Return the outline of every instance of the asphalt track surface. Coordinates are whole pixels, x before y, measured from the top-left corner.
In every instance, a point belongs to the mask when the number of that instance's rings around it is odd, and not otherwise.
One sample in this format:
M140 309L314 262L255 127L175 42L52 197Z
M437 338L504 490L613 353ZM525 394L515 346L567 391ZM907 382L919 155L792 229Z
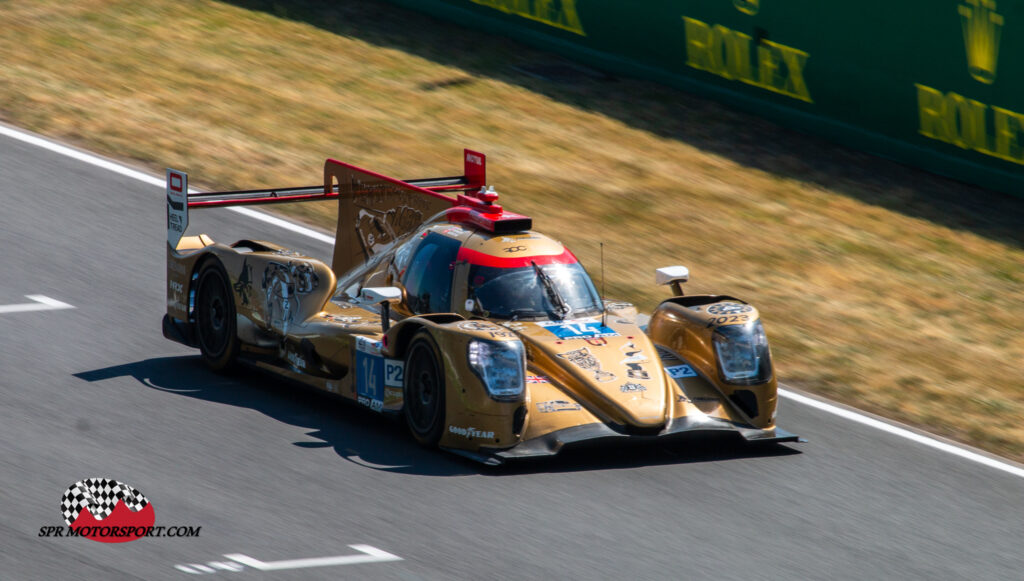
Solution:
M164 305L164 197L161 189L0 135L0 306L33 302L25 295L41 295L75 306L71 309L0 313L0 507L0 578L7 579L486 579L1008 579L1024 578L1024 479L783 398L779 425L808 438L808 443L749 448L722 441L687 441L671 447L623 448L575 453L548 461L491 469L415 445L397 424L328 397L299 390L254 371L227 378L205 370L194 351L163 339L159 328ZM120 545L77 538L39 538L39 527L61 525L60 496L76 480L97 476L116 478L139 488L152 501L158 525L202 526L199 538L150 538ZM329 245L225 209L194 212L191 233L205 232L225 242L251 236L275 241L316 256L329 257ZM233 562L236 572L203 565L239 553L264 562L357 554L349 545L368 545L402 559L267 572Z

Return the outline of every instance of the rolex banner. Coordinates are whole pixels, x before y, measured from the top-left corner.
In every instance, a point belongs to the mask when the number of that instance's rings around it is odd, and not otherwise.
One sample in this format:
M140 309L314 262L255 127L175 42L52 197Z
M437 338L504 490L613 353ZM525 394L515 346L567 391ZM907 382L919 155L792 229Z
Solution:
M646 0L640 3L617 0L392 0L397 3L483 29L497 31L614 73L647 78L698 92L787 124L959 179L1017 194L1024 190L1024 34L1024 2L1003 0L862 0L858 2L823 2L819 0Z

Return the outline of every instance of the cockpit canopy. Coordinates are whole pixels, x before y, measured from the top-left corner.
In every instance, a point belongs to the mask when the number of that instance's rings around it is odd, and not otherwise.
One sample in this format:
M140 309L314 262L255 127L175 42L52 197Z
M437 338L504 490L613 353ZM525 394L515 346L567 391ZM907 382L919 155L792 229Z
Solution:
M501 235L466 229L456 224L436 223L421 228L406 239L398 241L392 252L387 252L340 279L335 300L347 301L357 297L361 287L399 284L405 289L406 309L412 314L456 312L466 315L506 320L517 319L557 319L598 314L602 309L600 297L586 272L572 253L555 240L532 231Z

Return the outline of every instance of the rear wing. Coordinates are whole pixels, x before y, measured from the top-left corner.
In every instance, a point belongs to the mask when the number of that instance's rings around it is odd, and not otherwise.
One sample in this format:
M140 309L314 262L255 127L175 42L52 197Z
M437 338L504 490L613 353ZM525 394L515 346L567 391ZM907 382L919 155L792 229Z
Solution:
M498 195L492 189L486 189L486 155L466 149L463 154L464 171L462 176L403 180L389 177L333 159L325 160L323 185L219 192L189 192L185 172L167 169L167 215L168 245L175 250L187 227L189 209L231 206L339 200L337 231L332 269L339 275L390 247L398 238L441 214L448 220L478 227L493 232L508 233L530 229L533 221L528 217L504 211L496 202ZM447 192L458 193L454 198Z

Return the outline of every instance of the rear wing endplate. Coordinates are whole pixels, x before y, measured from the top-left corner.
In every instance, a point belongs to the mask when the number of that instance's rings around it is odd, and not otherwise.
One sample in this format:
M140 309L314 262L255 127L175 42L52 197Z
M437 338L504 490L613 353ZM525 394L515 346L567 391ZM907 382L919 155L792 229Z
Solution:
M332 159L325 161L323 185L214 192L189 192L185 172L167 169L167 211L168 245L175 250L188 225L188 210L196 208L339 200L339 217L333 266L335 273L339 274L389 247L396 239L444 211L450 221L469 223L493 232L509 232L529 229L533 223L528 217L503 211L493 190L486 190L486 155L467 149L463 152L464 171L462 176L404 180L393 178ZM457 193L455 198L446 193Z

